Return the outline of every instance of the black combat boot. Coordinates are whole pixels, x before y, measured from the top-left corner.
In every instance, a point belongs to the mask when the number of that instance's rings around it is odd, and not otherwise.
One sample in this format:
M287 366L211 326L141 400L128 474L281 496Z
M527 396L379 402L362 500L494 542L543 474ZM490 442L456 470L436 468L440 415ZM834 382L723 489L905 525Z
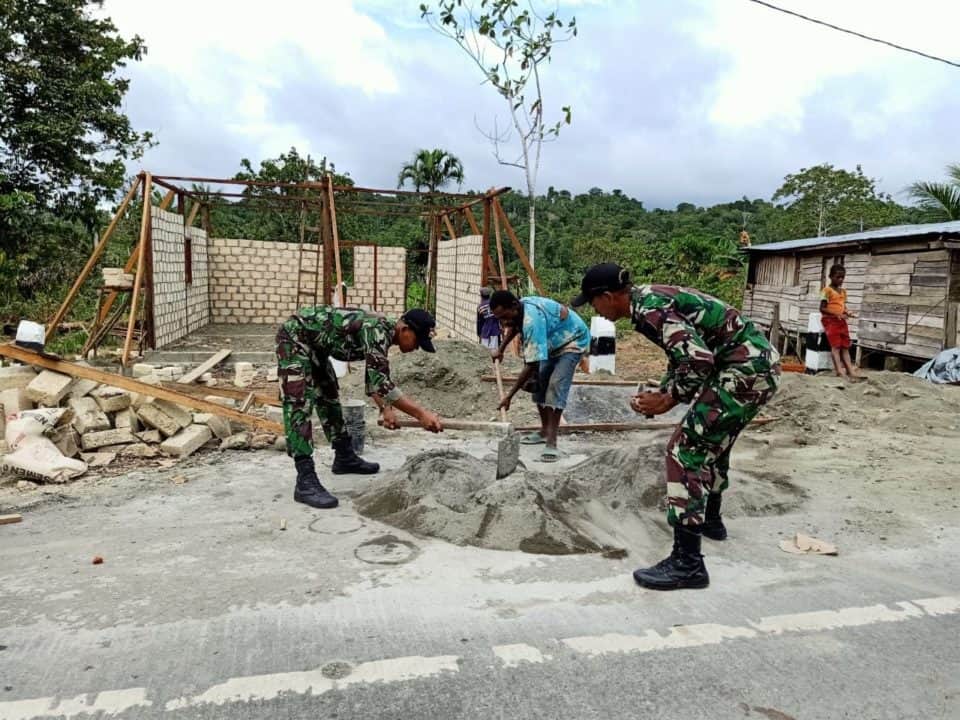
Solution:
M723 523L720 512L722 495L718 493L709 493L707 499L706 508L704 517L705 519L701 527L703 536L716 541L721 541L727 539L727 531Z
M316 474L314 462L312 457L299 457L294 460L298 471L294 496L295 501L309 505L316 508L329 509L337 507L339 502L337 498L324 488Z
M332 468L332 474L376 474L380 468L379 464L365 461L357 455L352 446L352 442L349 436L333 440L332 446L335 452L335 456Z
M633 576L638 584L649 589L662 590L669 590L687 588L706 588L709 583L709 577L700 552L701 546L701 535L698 527L695 529L677 524L674 528L674 546L671 555L651 568L642 568L634 571Z

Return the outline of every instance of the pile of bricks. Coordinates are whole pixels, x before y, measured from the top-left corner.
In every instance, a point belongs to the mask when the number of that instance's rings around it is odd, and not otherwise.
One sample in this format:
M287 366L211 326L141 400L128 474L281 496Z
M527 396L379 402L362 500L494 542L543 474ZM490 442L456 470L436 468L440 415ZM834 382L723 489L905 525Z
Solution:
M71 411L72 419L54 431L50 438L65 457L80 458L93 468L109 464L119 457L149 459L160 457L184 458L206 446L228 449L269 448L283 449L283 439L268 433L250 433L247 428L219 415L195 412L168 401L149 397L86 379L78 379L48 370L37 371L25 365L0 366L0 455L9 450L3 440L6 418L36 407L66 407ZM151 385L175 379L166 369L140 365L138 381ZM236 400L208 395L207 401L236 408ZM272 420L283 422L279 408L266 408L266 415Z

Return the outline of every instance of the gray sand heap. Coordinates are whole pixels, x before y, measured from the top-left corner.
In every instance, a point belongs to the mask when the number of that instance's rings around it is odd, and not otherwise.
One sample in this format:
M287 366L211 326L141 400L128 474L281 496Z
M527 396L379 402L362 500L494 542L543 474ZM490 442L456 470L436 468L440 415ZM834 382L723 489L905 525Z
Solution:
M444 450L427 451L411 458L398 470L385 476L369 490L354 499L360 514L420 535L440 538L459 545L557 555L611 551L622 548L660 547L663 542L663 442L640 447L607 449L565 472L549 475L520 470L505 479L494 480L494 463L458 451ZM737 476L738 487L729 504L729 515L787 512L801 503L803 491L785 481L754 480Z

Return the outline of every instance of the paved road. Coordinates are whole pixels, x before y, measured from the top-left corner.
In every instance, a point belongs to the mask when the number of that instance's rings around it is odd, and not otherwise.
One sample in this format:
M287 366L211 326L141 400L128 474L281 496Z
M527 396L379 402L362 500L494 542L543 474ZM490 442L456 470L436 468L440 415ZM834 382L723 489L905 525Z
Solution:
M776 547L777 532L809 518L765 518L731 523L732 541L710 548L711 589L661 595L635 588L628 573L641 558L549 557L478 550L414 538L357 517L347 505L333 512L317 513L290 503L287 460L264 452L233 461L118 479L83 497L71 497L25 512L25 522L0 529L0 720L47 718L627 718L894 719L960 718L960 566L956 554L960 532L954 525L931 532L922 547L897 543L893 519L889 545L848 548L837 558L790 557ZM839 537L838 525L814 517L825 536ZM183 485L169 481L181 473L190 479Z

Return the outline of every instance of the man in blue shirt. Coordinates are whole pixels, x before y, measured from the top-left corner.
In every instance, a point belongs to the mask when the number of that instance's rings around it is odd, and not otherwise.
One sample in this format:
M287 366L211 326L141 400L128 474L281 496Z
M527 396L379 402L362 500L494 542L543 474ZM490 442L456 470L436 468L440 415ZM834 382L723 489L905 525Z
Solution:
M536 296L519 299L507 290L499 290L490 297L490 309L507 330L505 339L495 357L502 360L504 350L519 332L522 339L524 370L499 406L508 409L515 394L531 380L536 378L536 388L533 395L541 417L541 430L522 439L525 444L545 444L540 460L553 463L558 459L557 438L559 425L576 369L590 345L589 329L579 315L556 301Z

